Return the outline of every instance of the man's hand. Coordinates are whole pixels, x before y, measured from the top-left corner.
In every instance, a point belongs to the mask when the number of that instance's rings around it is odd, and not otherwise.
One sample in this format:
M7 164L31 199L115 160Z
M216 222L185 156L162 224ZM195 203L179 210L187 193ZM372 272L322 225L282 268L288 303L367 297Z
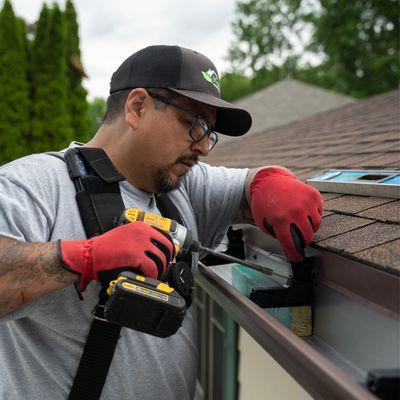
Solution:
M297 233L303 246L307 246L313 241L314 233L320 228L323 205L323 199L319 192L314 188L299 181L291 172L275 167L270 167L258 171L252 181L250 186L252 215L256 223L264 232L277 238L282 246L288 259L294 262L300 262L304 257L297 251L293 236Z
M62 266L70 271L81 275L80 284L80 290L83 291L91 280L99 281L99 273L120 268L133 269L146 276L156 279L161 279L175 255L172 239L167 233L152 227L142 222L137 221L115 228L99 236L86 240L59 240L59 256Z

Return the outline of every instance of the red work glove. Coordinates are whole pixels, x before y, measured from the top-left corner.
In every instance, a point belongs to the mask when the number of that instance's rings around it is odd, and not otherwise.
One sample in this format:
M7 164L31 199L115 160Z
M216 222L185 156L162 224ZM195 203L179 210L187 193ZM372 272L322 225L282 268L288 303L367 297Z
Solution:
M323 199L319 192L312 187L301 182L291 173L277 167L268 167L257 172L250 185L252 214L255 221L260 229L278 239L286 256L290 261L299 262L305 257L303 248L312 242L315 233L320 227L323 207ZM301 241L296 240L296 234Z
M138 221L118 227L98 236L85 240L62 240L58 241L59 249L59 258L63 267L70 271L81 275L79 288L82 292L91 280L99 281L98 273L116 269L133 269L146 276L160 280L175 255L174 247L171 236L166 233L142 222Z

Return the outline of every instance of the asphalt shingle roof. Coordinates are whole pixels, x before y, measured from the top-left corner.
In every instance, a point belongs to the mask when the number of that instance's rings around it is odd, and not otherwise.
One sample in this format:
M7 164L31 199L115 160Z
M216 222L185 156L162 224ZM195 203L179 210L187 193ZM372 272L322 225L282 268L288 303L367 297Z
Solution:
M254 167L266 165L282 165L290 169L302 180L315 176L323 171L331 168L364 169L400 169L400 112L399 89L346 105L339 108L268 130L257 135L239 138L216 147L204 161L214 165L224 165L230 167ZM315 237L314 246L337 253L394 273L400 273L400 200L393 199L332 193L323 193L325 201L322 227Z

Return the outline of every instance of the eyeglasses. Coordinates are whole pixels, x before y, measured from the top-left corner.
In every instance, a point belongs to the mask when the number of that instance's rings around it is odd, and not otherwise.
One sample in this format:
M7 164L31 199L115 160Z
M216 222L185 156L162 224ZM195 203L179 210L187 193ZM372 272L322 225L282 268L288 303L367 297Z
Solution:
M218 136L216 132L212 129L202 117L194 112L194 111L173 102L169 99L150 90L147 90L148 94L153 98L165 104L169 105L186 112L189 113L195 117L195 120L189 130L189 134L194 142L200 142L204 137L208 136L208 150L210 151L215 146L218 141Z

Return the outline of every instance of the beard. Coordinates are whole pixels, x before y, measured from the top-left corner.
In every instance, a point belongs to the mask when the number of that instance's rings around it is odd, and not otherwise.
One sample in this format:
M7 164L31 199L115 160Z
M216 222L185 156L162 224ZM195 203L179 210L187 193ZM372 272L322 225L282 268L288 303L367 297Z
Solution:
M178 158L175 162L164 168L160 168L156 170L153 174L153 179L155 187L157 193L166 193L178 188L180 184L182 178L186 173L180 176L175 176L170 173L170 169L177 164L182 163L189 162L193 162L195 165L198 161L198 158L195 154L190 156L182 156Z

